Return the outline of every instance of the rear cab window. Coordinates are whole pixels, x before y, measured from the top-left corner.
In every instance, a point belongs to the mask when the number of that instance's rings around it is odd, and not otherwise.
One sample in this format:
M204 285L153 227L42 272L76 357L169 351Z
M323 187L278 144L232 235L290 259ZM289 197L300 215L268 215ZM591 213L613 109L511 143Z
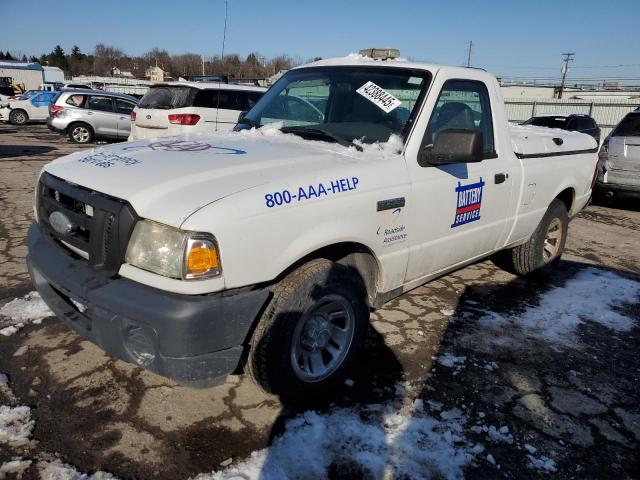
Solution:
M544 117L535 117L530 119L523 124L528 125L539 126L543 127L562 129L567 129L567 117L551 116L546 116Z

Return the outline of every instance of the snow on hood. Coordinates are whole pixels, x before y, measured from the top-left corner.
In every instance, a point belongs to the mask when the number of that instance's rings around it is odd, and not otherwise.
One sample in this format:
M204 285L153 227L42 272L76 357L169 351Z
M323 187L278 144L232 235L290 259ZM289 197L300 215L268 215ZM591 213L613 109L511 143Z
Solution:
M349 163L396 155L401 142L396 139L382 145L366 145L363 152L332 143L306 140L291 134L283 134L275 126L225 134L197 134L141 140L82 151L60 158L45 166L45 171L72 183L128 201L140 216L178 227L192 213L203 206L233 194L292 175L324 170Z

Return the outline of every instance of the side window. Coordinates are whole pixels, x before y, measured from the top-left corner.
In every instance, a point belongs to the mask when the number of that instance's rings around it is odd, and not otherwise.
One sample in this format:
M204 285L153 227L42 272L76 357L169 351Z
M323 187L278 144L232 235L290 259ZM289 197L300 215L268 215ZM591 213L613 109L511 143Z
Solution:
M30 102L32 105L36 106L41 105L44 99L44 94L40 93L42 94L38 94L31 97Z
M90 96L87 102L87 109L101 111L109 112L113 112L112 98L105 96Z
M232 90L228 90L222 89L218 90L212 89L199 91L194 101L194 107L217 108L224 109L241 111L246 109L244 105L242 94L245 93Z
M117 113L129 115L135 107L136 106L132 103L128 101L122 99L118 99L116 98L115 100Z
M75 94L69 96L65 103L71 106L74 106L80 108L84 108L86 99L86 95L79 95Z
M426 131L423 145L432 144L440 132L450 129L478 130L482 135L484 144L484 158L491 158L494 154L494 139L491 109L488 91L485 84L479 81L459 80L448 80L444 85Z

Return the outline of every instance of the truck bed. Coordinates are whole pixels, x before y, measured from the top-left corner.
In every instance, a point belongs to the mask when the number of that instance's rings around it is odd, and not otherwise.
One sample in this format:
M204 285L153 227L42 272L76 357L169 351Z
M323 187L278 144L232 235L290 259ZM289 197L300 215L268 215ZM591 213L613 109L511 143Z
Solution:
M590 136L585 134L558 129L526 125L521 125L509 124L509 132L514 153L520 158L541 157L563 155L567 155L579 153L596 152L598 148L597 142Z

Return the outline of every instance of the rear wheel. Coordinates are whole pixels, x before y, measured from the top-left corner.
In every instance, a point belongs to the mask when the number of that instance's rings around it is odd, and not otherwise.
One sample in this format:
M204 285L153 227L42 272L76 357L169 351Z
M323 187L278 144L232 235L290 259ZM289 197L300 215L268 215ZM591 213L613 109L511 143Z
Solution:
M550 206L529 241L512 249L500 252L494 257L494 262L500 267L517 275L524 276L534 273L545 273L549 271L559 262L565 246L568 229L568 215L566 207L560 200L555 199Z
M343 383L349 371L355 364L362 349L368 326L369 312L366 291L360 277L350 268L322 259L311 261L289 275L275 287L274 297L259 322L252 338L247 363L247 372L253 380L265 390L279 396L283 401L299 403L315 403L328 397L333 389Z
M10 123L17 125L23 125L27 123L29 119L29 117L26 111L18 109L12 110L9 116Z
M70 126L68 130L68 135L70 140L75 143L83 144L90 143L93 139L93 132L92 128L88 125L83 123L75 123Z

